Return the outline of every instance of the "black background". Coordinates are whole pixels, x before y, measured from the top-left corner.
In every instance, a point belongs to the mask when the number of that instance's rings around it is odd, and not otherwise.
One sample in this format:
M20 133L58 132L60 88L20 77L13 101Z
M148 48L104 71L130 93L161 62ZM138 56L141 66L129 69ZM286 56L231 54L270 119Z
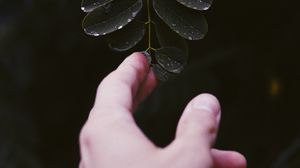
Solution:
M216 0L210 10L205 12L209 25L209 32L204 40L189 42L190 50L189 65L181 75L170 81L162 84L157 89L141 107L136 114L137 122L145 132L157 145L164 146L173 139L176 123L186 103L194 96L203 92L213 93L219 98L222 105L223 117L218 140L216 146L225 149L235 149L247 156L249 167L278 167L281 158L287 155L285 151L299 135L299 95L300 91L299 50L299 20L300 16L297 1L288 0L282 1L277 0L253 1L228 0L226 1ZM132 51L121 53L110 51L103 39L86 36L80 25L85 14L80 10L80 1L68 0L30 0L8 1L0 0L0 167L47 167L77 167L79 160L78 135L92 105L97 87L102 78L115 68Z

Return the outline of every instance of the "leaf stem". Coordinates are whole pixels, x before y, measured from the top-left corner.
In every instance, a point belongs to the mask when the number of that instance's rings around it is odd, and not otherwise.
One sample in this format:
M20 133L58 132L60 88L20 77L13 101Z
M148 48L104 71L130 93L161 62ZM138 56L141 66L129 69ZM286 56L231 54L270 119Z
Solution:
M148 49L147 47L146 52L152 51L150 50L156 51L156 49L152 47L152 41L151 37L152 33L152 29L151 24L153 24L154 23L151 18L151 13L150 0L147 0L147 18L148 18L146 23L144 24L148 25Z

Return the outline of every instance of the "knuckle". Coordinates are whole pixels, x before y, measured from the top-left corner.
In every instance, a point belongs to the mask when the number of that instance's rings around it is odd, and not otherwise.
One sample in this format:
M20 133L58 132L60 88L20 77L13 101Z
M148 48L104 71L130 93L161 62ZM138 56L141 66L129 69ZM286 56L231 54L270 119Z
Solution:
M96 93L98 94L96 95L99 95L103 89L101 88L103 88L110 83L109 80L110 82L113 75L115 72L114 71L110 73L110 74L103 78L99 85L98 85Z
M116 74L116 70L113 71L105 77L104 77L99 86L98 89L101 88L102 85L106 85L108 82L109 84L112 79L113 81L113 78Z
M85 147L85 148L90 146L91 144L92 137L94 136L94 130L90 127L86 125L82 128L82 129L79 136L79 142L81 147Z

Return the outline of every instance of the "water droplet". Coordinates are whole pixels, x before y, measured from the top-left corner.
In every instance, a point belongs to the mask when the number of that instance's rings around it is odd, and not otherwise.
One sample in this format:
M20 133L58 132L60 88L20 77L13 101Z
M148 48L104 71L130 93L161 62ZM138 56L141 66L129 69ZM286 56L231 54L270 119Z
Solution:
M118 29L122 29L124 27L122 25L118 27Z
M81 7L81 10L84 11L85 11L85 7Z
M203 10L208 10L209 8L209 6L205 7L204 6Z
M132 17L135 17L136 16L138 12L133 12L132 15Z
M192 37L188 37L189 40L193 40L193 38Z

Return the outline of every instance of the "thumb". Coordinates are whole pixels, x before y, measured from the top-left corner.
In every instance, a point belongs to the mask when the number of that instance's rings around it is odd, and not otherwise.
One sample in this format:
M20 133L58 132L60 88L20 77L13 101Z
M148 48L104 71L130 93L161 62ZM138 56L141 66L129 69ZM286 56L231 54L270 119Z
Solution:
M196 152L201 152L201 153L205 150L210 151L211 148L216 138L217 132L219 126L220 116L220 106L218 100L213 96L209 94L201 94L193 99L187 106L184 111L180 119L177 127L176 138L173 145L179 144L180 146L184 146L184 148L191 148L191 151Z

